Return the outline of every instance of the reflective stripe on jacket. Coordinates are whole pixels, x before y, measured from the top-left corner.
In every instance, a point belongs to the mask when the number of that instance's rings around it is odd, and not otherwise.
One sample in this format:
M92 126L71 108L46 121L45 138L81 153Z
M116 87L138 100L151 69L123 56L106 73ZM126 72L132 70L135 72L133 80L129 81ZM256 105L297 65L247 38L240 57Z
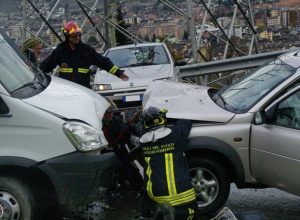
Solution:
M86 44L82 43L78 44L74 50L72 50L66 41L57 46L50 56L45 59L40 65L40 69L44 72L51 72L56 66L60 66L59 73L59 77L72 81L89 88L90 86L90 73L89 69L91 65L95 65L119 77L121 73L120 69L111 62L109 58L105 57L98 53L91 47Z

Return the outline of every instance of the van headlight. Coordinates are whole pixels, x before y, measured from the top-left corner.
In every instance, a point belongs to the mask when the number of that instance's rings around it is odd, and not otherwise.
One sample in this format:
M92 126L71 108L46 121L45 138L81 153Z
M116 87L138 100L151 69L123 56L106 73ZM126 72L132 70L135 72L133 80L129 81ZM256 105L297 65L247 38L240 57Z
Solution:
M112 88L111 84L95 84L93 87L94 90L98 91L102 91L111 90Z
M103 148L108 144L107 140L106 140L102 131L99 131L88 125L83 123L77 122L67 122L63 125L63 129L65 133L69 139L76 148L77 149L84 152L91 151Z

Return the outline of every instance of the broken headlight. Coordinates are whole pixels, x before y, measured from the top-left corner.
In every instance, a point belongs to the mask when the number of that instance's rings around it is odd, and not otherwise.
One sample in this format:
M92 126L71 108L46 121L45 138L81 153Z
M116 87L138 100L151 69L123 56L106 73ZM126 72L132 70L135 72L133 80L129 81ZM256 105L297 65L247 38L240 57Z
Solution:
M86 124L79 122L67 122L63 125L63 129L65 133L69 139L75 147L77 149L84 152L91 151L103 148L108 145L107 140L106 140L102 131L99 131L92 127Z

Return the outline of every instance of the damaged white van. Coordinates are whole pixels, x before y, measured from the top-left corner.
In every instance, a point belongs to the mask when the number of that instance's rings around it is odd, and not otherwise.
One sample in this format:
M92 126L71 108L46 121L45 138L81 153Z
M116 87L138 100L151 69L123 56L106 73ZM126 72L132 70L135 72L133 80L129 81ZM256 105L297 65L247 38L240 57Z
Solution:
M40 73L28 65L5 34L1 32L0 39L0 219L54 219L43 211L53 208L50 214L57 216L63 212L64 216L77 216L85 209L87 204L97 198L100 186L106 187L104 182L111 178L111 167L114 162L115 156L111 153L101 154L100 150L106 147L107 143L102 132L102 117L108 106L108 102L98 94L86 88L65 80Z

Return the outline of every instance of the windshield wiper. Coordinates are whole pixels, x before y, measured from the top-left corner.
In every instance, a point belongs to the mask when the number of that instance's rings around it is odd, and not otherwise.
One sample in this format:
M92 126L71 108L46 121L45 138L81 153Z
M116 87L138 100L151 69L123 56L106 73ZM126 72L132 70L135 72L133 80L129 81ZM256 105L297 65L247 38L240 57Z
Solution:
M32 80L34 81L28 82L24 84L20 87L12 91L12 93L13 93L22 89L29 86L34 86L35 90L37 88L36 85L38 84L36 80L37 79Z
M138 63L134 64L131 64L125 67L133 67L142 66L153 65L153 63Z
M214 97L215 101L218 102L218 100L222 100L221 101L223 105L224 108L226 104L227 105L226 101L224 99L221 94L221 90L217 92Z
M245 87L241 88L232 88L228 90L226 90L227 93L227 91L240 90L244 90L249 88L251 87Z

